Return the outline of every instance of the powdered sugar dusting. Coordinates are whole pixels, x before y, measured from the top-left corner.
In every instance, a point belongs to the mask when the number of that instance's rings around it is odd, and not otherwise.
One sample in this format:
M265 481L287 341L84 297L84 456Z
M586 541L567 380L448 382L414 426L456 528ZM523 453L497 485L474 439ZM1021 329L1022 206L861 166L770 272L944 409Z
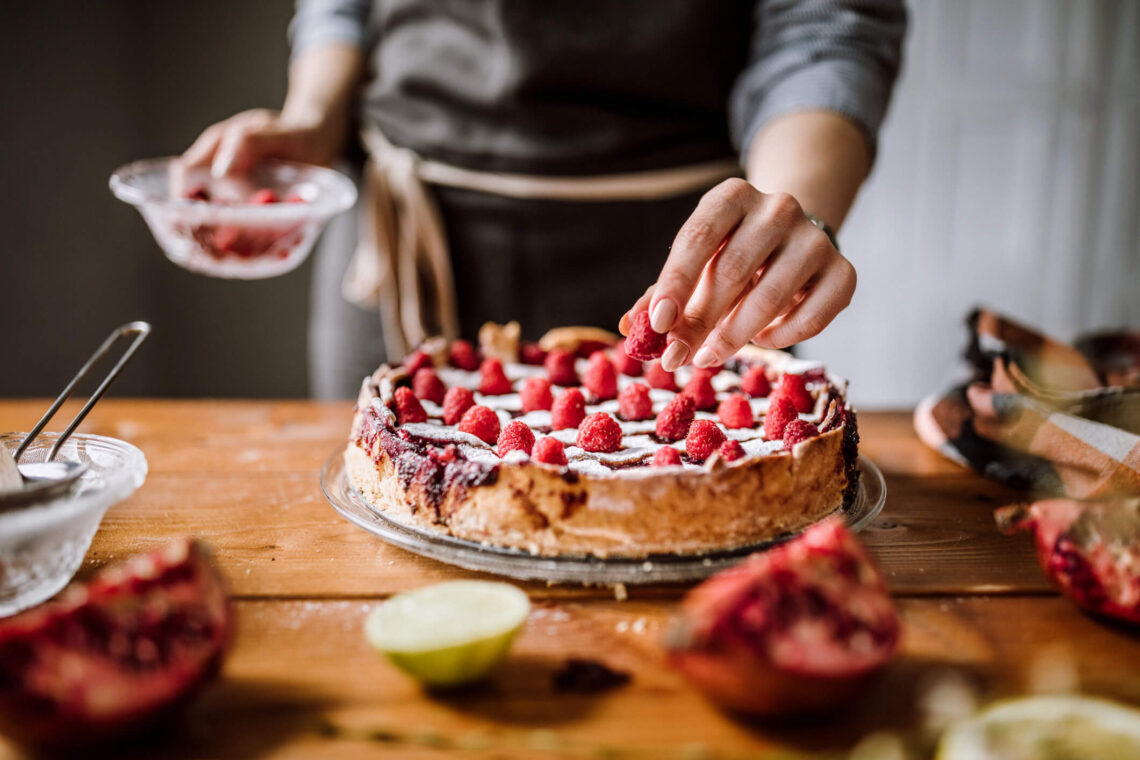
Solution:
M551 430L551 412L543 410L522 413L522 400L518 393L487 396L475 391L475 401L495 411L502 427L516 418L540 435L548 435L563 443L570 471L593 476L632 476L637 474L665 444L654 439L656 420L626 421L618 417L619 403L616 399L587 404L586 413L607 412L618 422L623 434L621 449L614 452L589 452L577 446L578 429ZM473 436L442 423L442 406L423 399L422 404L429 417L428 423L409 423L403 427L415 436L441 444L455 444L468 460L489 463L520 463L530 460L523 452L510 452L505 460L500 460L492 446ZM761 423L769 408L769 398L749 398L749 404L756 422L751 428L723 430L728 439L740 442L747 456L756 457L776 454L784 450L782 441L764 441ZM436 371L446 385L478 389L481 374L443 366ZM740 390L741 376L734 372L722 369L711 381L719 400ZM505 373L515 386L526 377L547 375L544 367L509 363L504 366ZM799 417L817 424L828 403L825 383L815 383L808 386L816 395L816 408L811 412ZM799 374L820 368L820 362L790 359L779 368L788 373ZM649 394L655 416L675 396L674 392L651 388ZM379 398L372 402L388 425L395 427L395 417ZM381 399L389 400L395 390L389 378L382 378L379 385ZM683 387L693 375L692 367L685 367L674 373L678 386ZM695 419L719 421L715 410L696 411ZM645 379L619 375L619 389ZM689 462L668 469L701 469L703 465ZM575 362L579 375L584 374L588 360L580 359ZM684 440L672 445L684 453ZM555 396L562 390L554 388Z

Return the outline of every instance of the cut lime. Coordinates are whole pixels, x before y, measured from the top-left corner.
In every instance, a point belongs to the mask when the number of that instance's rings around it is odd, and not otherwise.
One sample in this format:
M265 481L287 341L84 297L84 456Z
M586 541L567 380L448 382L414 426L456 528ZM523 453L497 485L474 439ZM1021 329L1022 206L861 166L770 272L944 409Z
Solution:
M1140 757L1140 710L1101 699L1071 695L1028 697L999 702L971 717L951 726L942 736L937 753L938 760L1129 760Z
M365 622L365 634L370 644L383 653L398 667L425 684L439 687L454 686L478 680L486 675L504 659L515 637L529 614L530 604L525 592L509 584L483 581L452 581L426 587L392 597L370 613Z

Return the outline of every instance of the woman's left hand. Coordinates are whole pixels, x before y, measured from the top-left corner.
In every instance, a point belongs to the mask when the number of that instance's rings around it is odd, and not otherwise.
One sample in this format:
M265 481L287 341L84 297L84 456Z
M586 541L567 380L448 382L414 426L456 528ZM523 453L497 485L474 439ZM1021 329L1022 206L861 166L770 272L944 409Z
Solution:
M699 368L721 364L751 340L765 347L782 348L818 335L849 302L856 288L856 271L789 194L764 194L742 179L728 179L706 193L678 233L658 280L622 319L620 329L626 333L632 315L648 308L653 329L670 337L661 365L670 372L690 361Z

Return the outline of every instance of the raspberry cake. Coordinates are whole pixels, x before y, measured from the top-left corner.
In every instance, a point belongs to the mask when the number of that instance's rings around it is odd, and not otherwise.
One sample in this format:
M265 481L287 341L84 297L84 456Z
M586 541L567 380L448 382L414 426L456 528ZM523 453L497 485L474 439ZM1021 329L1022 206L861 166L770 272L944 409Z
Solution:
M697 554L744 547L803 528L840 508L857 491L857 418L845 399L846 384L817 363L798 360L785 353L748 347L718 369L665 372L658 362L635 359L645 351L601 330L562 327L547 334L538 344L519 343L517 324L484 326L478 348L464 341L429 340L400 365L384 365L362 383L345 458L350 483L384 516L414 528L541 555L640 557L657 554Z

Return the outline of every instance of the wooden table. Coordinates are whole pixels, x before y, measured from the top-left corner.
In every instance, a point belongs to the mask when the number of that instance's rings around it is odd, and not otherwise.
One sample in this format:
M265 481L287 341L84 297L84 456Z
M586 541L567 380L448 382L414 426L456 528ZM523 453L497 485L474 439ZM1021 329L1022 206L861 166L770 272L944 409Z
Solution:
M606 589L528 585L535 609L506 666L484 687L434 698L371 651L362 637L362 620L380 599L427 583L475 575L388 546L340 517L325 501L318 485L318 469L345 437L351 416L348 403L108 400L99 406L82 429L131 441L146 453L151 467L147 481L132 499L109 510L88 555L83 573L181 534L199 535L212 545L233 590L240 626L222 681L202 696L168 740L138 751L140 757L198 757L349 758L398 751L410 757L603 756L608 749L644 750L644 757L753 757L774 746L808 750L845 747L872 729L914 727L916 695L940 672L955 670L989 693L1021 693L1043 672L1038 663L1064 660L1077 669L1084 691L1140 701L1140 641L1129 632L1091 619L1054 593L1036 566L1029 537L1003 537L994 527L991 510L1017 496L923 448L912 431L908 412L861 414L862 451L881 467L887 478L888 504L864 538L888 575L905 624L901 655L857 703L832 718L780 724L749 722L725 716L692 691L663 661L659 642L663 625L683 587L631 587L625 602ZM553 691L550 676L571 656L594 658L633 675L629 685L595 696ZM0 401L0 430L27 430L46 406L44 401ZM0 743L0 758L14 754Z

